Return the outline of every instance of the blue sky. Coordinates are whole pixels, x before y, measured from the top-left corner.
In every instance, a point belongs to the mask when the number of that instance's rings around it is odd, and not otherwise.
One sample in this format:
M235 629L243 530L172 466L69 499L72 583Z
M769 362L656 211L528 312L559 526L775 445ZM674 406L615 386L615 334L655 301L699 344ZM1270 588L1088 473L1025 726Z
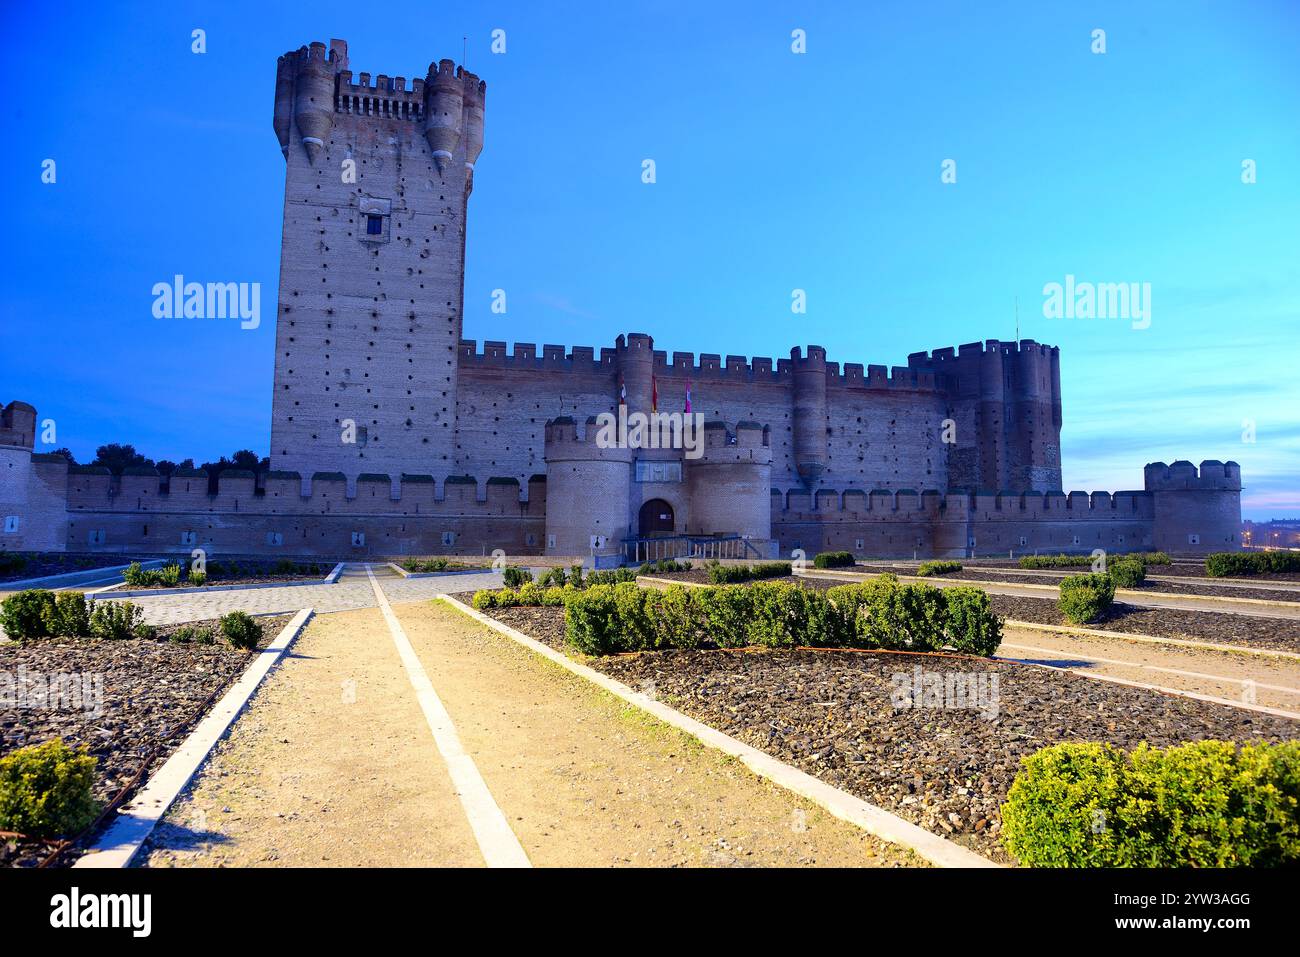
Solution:
M820 343L834 360L903 365L909 352L1014 335L1017 297L1021 336L1061 346L1065 418L1062 440L1066 489L1141 488L1141 466L1152 460L1231 458L1243 464L1246 518L1300 515L1300 5L1293 2L755 3L495 3L385 7L320 1L309 4L8 4L0 43L11 84L0 163L8 189L0 400L25 399L58 424L57 441L85 460L104 441L131 442L153 458L205 460L244 447L267 451L284 164L270 124L276 56L313 40L348 39L353 71L422 77L431 59L462 56L488 83L485 144L470 205L465 337L604 346L625 330L651 332L659 349L781 357L795 344ZM150 287L179 273L203 281L261 282L265 322L254 332L220 322L163 322L152 318ZM1043 284L1079 280L1151 283L1151 324L1043 318ZM494 288L508 291L508 315L489 312ZM807 315L790 313L794 288L807 290ZM490 53L491 30L506 30L506 54ZM192 29L206 30L207 53L190 52ZM657 183L641 183L642 159L656 160ZM57 183L41 183L41 162L57 161ZM939 181L943 160L956 160L957 183ZM806 30L807 53L791 53L793 29ZM1256 161L1257 183L1241 183L1244 159ZM1106 30L1106 54L1090 52L1096 28ZM1243 420L1254 421L1255 442L1243 442Z

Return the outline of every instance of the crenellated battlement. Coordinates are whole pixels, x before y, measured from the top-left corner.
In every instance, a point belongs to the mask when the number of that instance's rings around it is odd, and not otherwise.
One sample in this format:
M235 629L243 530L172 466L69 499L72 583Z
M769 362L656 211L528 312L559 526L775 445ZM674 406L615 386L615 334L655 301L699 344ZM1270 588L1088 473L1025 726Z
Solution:
M1027 518L1062 520L1103 521L1151 516L1152 494L1146 491L1088 492L991 491L886 489L865 490L854 488L840 490L821 488L813 495L804 489L772 490L773 513L782 517L818 515L829 520L843 520L864 513L872 513L883 519L903 515L913 519L918 512L937 518L944 514L978 513L980 520L1023 520Z
M1201 462L1199 469L1190 461L1178 460L1169 465L1162 462L1149 463L1144 469L1145 488L1149 491L1181 491L1185 490L1238 491L1242 488L1240 465L1233 461L1205 460Z

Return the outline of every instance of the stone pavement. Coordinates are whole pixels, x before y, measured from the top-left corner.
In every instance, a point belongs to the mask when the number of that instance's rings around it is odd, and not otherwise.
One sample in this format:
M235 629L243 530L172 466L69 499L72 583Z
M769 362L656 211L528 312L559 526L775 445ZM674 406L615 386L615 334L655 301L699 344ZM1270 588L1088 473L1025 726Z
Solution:
M310 606L317 614L376 607L376 599L362 562L347 565L338 583L238 589L203 593L149 595L126 599L142 608L145 621L159 625L216 618L235 610L256 614L293 612ZM451 574L427 578L404 579L385 565L372 566L389 600L394 603L414 602L441 594L502 587L502 575L498 572ZM113 600L110 593L98 596L99 600Z

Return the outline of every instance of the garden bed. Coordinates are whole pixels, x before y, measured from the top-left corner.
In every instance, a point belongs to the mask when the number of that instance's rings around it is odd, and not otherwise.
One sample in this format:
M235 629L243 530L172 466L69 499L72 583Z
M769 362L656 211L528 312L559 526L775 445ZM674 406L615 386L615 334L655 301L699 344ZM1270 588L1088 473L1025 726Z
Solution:
M156 582L131 584L125 583L117 590L126 591L167 591L200 587L209 588L219 586L267 584L283 584L305 582L322 583L336 563L241 560L216 559L207 561L207 576L203 586L198 586L183 577L172 586Z
M1223 587L1215 587L1216 582L1231 586L1235 582L1203 576L1186 582L1154 581L1150 577L1134 590L1226 598L1247 598L1276 601L1300 602L1300 593L1293 591ZM1089 573L1088 566L1067 570L1055 569L1045 570L1056 574L1036 574L1032 572L1013 573L1000 569L991 575L987 570L988 566L965 565L960 571L946 572L931 577L997 584L1055 585L1067 575ZM902 576L917 576L916 568L907 566L859 566L855 571L876 574L887 572ZM1146 574L1164 576L1166 566L1149 566Z
M1005 864L1013 862L1000 843L1000 807L1023 758L1043 747L1066 741L1104 741L1128 749L1144 741L1159 747L1208 737L1235 741L1295 739L1300 732L1297 722L1016 663L949 656L833 650L660 651L583 660L589 665L755 747L927 829ZM902 675L912 675L918 665L927 673L997 676L995 710L941 708L897 709L891 698ZM515 607L489 610L490 616L553 647L564 648L564 609Z
M0 756L25 746L61 738L70 746L84 746L96 759L94 796L101 804L112 799L125 787L137 788L184 741L184 736L249 664L251 653L230 648L218 636L214 645L169 642L168 637L181 627L216 629L216 620L158 627L158 639L101 640L50 638L32 640L26 644L0 643L0 673L28 686L38 677L48 681L57 675L74 675L102 683L102 713L95 714L82 700L81 707L16 707L12 701L0 702ZM36 866L50 854L57 842L18 842L0 838L0 867ZM264 647L284 628L292 615L260 617ZM71 863L81 851L70 847L53 863L60 867ZM131 783L154 748L159 750L140 780Z
M14 552L0 555L0 584L11 582L123 565L131 561L132 556L98 554L39 553ZM14 562L15 557L21 562Z

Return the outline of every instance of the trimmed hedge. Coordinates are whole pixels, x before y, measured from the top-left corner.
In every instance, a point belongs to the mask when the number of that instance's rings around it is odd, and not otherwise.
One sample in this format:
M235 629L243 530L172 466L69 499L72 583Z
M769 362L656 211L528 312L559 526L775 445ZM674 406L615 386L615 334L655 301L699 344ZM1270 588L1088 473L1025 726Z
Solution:
M820 568L852 567L857 563L852 553L847 551L818 553L813 560L814 567Z
M21 641L45 637L50 634L47 622L54 612L56 599L53 592L40 589L30 589L8 596L0 605L0 625L8 637L16 641Z
M723 565L719 563L708 564L707 570L710 581L714 584L729 584L771 578L791 576L792 563L779 561L746 565Z
M1022 556L1018 562L1019 567L1027 569L1036 569L1091 566L1095 560L1092 555L1071 555L1060 554L1047 556ZM1173 559L1165 552L1134 552L1106 554L1107 568L1113 562L1124 560L1133 560L1145 565L1170 565Z
M72 836L93 823L99 807L93 796L94 774L96 760L83 749L73 750L59 738L45 743L20 748L0 759L0 829L40 837Z
M1300 572L1300 552L1268 551L1266 552L1222 552L1208 555L1205 560L1206 575L1212 577L1237 576L1247 576L1259 574Z
M1158 750L1143 744L1130 754L1099 743L1068 743L1045 748L1026 758L1002 808L1003 836L1007 848L1025 865L1068 867L1266 867L1300 864L1300 742L1238 746L1231 742L1206 740Z
M1000 641L1001 620L993 613L986 594L974 588L939 589L921 584L900 585L895 577L883 575L865 582L819 591L788 583L760 582L746 588L708 587L689 589L673 585L663 592L640 588L633 583L594 587L566 596L566 632L569 643L583 654L598 655L668 648L689 649L710 643L722 648L757 646L784 648L799 646L846 647L929 651L949 646L968 654L991 656Z
M923 562L918 566L917 575L921 577L927 577L962 570L963 566L960 562L948 560L932 560Z
M1112 606L1116 585L1115 580L1108 574L1093 573L1066 577L1060 581L1058 607L1068 620L1076 624L1086 624L1099 618Z

